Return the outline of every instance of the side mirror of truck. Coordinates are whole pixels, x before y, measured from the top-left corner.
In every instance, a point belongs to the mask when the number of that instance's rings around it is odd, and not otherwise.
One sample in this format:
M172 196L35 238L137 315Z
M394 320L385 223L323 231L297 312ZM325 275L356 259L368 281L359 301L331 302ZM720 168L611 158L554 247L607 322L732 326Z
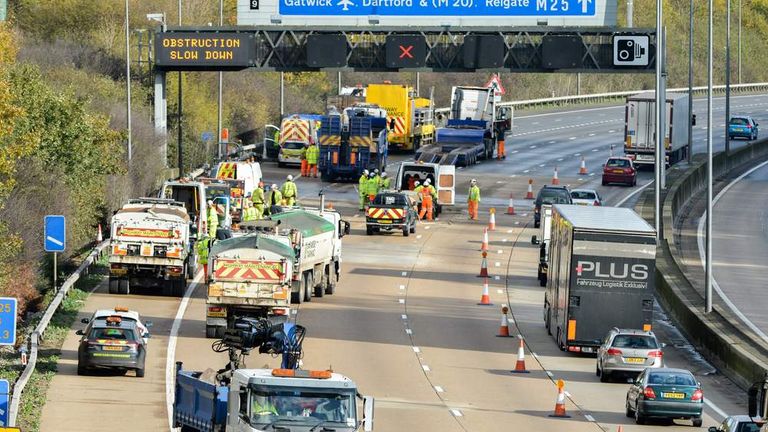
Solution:
M339 223L340 225L340 230L339 230L341 234L340 237L350 234L351 230L350 223L346 221L341 220Z
M536 236L534 234L531 239L531 243L534 245L538 245L540 243Z
M365 432L369 432L373 431L374 409L374 398L370 396L363 396L363 403L364 407L363 412L363 429Z

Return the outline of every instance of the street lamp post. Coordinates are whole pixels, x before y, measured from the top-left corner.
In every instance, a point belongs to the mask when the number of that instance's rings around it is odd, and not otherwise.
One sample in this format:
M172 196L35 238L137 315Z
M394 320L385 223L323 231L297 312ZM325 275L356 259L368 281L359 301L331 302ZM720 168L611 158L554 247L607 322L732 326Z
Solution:
M730 139L728 135L728 128L730 117L730 95L731 73L731 58L730 54L731 38L730 32L731 24L731 0L726 0L726 50L725 86L725 145L726 167L730 148Z
M694 0L690 0L689 27L689 51L688 92L688 109L689 113L688 130L687 160L689 164L692 162L693 148L693 111L693 81L694 77L693 72L693 61L694 43L693 39L694 35Z
M665 69L664 61L665 43L663 23L663 0L657 0L656 41L657 45L656 68L656 74L655 127L655 225L657 232L657 242L663 240L661 213L661 191L664 186L665 150L665 132L664 124L666 117L666 101L664 77Z
M131 110L131 82L130 59L129 7L129 1L125 0L125 28L126 50L126 84L127 102L126 106L127 126L127 157L129 164L132 159L132 133Z
M707 96L707 115L708 119L707 130L707 200L706 227L706 254L705 277L705 312L709 314L712 310L712 220L713 178L713 131L713 110L712 106L713 84L713 0L709 0L708 9L708 66L707 85L708 89Z

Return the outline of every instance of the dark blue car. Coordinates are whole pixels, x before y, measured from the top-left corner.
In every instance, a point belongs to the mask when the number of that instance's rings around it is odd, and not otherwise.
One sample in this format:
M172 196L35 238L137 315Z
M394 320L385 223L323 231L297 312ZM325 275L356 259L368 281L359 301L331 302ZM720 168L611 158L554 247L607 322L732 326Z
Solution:
M735 116L730 118L728 130L729 139L733 139L738 137L745 138L749 140L754 140L758 138L758 123L750 117L746 116Z

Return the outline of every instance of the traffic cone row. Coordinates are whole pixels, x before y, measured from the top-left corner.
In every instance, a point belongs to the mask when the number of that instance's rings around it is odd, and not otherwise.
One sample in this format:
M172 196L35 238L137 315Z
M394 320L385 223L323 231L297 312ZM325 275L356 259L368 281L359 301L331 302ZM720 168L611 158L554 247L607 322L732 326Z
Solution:
M552 185L559 185L560 183L558 176L558 170L557 166L555 166L553 175L552 180Z
M524 340L520 334L519 336L519 340L518 357L515 368L511 373L529 373L526 368L525 361L524 344Z
M483 284L483 291L480 302L479 301L478 305L487 306L491 306L492 304L490 300L489 291L488 280L486 277Z
M489 277L488 269L487 256L487 252L483 250L482 255L481 268L478 277Z
M495 216L495 208L491 208L490 211L489 223L488 228L489 231L495 231L496 227Z
M554 413L548 417L567 418L571 418L566 412L564 388L565 384L563 380L557 380L558 393L554 411Z
M508 209L507 210L507 215L515 215L515 213L513 195L514 194L510 193Z
M527 191L526 198L527 199L531 200L534 199L533 191L532 187L533 181L533 179L529 179L528 183L528 187Z
M509 326L509 322L507 314L509 310L508 310L507 306L502 306L502 314L500 328L497 337L510 337Z
M581 159L581 165L579 171L579 175L587 175L588 173L588 171L586 167L585 159L583 156Z

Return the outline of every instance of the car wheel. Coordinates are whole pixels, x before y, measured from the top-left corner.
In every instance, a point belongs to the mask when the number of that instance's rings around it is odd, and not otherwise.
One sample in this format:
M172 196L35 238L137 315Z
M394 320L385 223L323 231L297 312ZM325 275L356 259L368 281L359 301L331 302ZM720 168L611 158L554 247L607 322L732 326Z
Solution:
M625 403L625 414L627 418L631 418L634 417L634 413L629 404L629 400L627 399Z
M595 375L599 377L601 376L601 372L599 366L599 362L596 362L596 364Z
M130 292L130 283L128 279L127 278L125 279L119 279L118 284L118 294L124 295L128 295Z
M600 382L605 383L610 382L611 377L609 372L607 372L603 370L600 375Z
M135 371L137 379L138 378L143 378L145 375L145 368L143 367L139 368L138 367Z
M109 281L108 290L109 294L119 294L119 289L118 284L119 286L119 280L114 278L110 278Z
M88 375L87 374L87 368L83 367L82 368L79 364L77 367L77 375L82 376Z
M636 176L633 180L632 184L633 188L635 186L637 186L637 181Z
M646 422L646 417L640 414L638 409L635 409L634 412L635 416L635 420L636 424L641 425L645 424Z
M408 237L410 233L410 231L408 227L406 226L404 226L402 230L403 235L404 237Z
M602 180L602 186L607 186L608 183L604 180Z
M696 417L692 419L692 423L693 427L701 427L703 423L703 421L702 417Z

